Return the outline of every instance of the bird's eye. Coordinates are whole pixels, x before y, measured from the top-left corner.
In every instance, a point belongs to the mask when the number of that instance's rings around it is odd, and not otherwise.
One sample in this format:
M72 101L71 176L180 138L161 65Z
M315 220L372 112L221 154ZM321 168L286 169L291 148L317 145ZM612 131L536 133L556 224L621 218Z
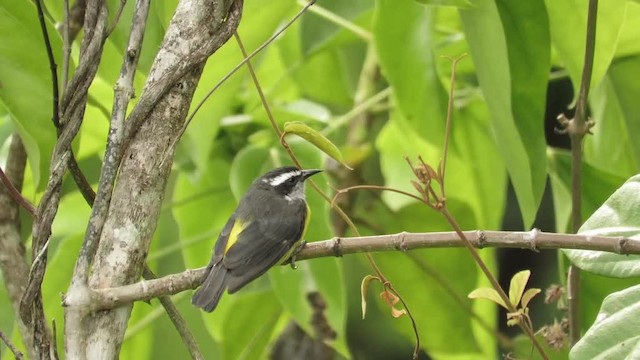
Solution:
M296 177L289 177L291 178L287 179L287 183L290 184L294 184L296 181Z

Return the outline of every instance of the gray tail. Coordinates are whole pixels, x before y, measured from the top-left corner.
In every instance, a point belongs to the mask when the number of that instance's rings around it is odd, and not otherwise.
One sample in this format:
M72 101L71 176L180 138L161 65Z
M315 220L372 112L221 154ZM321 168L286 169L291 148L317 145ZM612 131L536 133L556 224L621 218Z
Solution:
M228 270L220 263L210 268L209 272L200 289L198 289L192 299L192 304L208 312L213 311L217 305L223 293L227 287L227 276Z

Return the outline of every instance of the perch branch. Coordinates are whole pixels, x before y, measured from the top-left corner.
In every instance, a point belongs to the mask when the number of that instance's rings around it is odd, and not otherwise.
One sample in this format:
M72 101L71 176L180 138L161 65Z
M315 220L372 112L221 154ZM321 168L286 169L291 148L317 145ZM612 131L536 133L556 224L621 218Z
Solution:
M613 237L586 235L547 233L535 229L527 232L485 231L480 230L464 231L463 233L475 248L481 249L488 247L529 249L535 251L542 249L557 249L561 248L603 251L620 254L640 254L640 240L621 237ZM393 251L404 251L429 248L443 248L464 247L465 245L456 232L410 233L402 233L374 236L363 236L343 238L339 237L307 244L296 257L296 261L318 258L368 252ZM92 291L92 311L114 308L134 301L147 300L163 295L171 295L198 287L204 279L205 267L165 276L152 280L146 280L118 287L98 289ZM64 302L65 306L76 305Z

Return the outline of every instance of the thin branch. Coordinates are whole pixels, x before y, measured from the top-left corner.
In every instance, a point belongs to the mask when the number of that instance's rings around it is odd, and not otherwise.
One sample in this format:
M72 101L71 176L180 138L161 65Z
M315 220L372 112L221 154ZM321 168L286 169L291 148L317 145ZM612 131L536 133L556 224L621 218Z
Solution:
M451 75L450 80L449 99L448 103L447 110L444 151L442 162L441 171L442 184L441 185L442 197L446 198L444 183L445 183L445 179L447 158L449 146L451 126L451 122L453 109L456 74L456 67L459 61L468 54L462 54L456 58L451 60Z
M189 329L184 319L171 299L168 295L158 297L160 302L164 308L167 314L177 330L189 352L192 358L196 360L203 360L204 358L193 335ZM147 265L145 264L143 271L143 277L147 280L156 279L157 277Z
M490 248L515 248L536 251L540 249L576 249L602 251L620 254L640 254L640 240L622 237L615 237L549 233L535 229L527 232L487 231L480 230L462 231L462 235L477 249ZM453 248L466 246L457 232L414 233L402 232L402 233L373 236L338 237L328 240L307 243L296 257L296 261L327 257L341 257L345 255L360 253L394 251L406 252L411 250L431 248ZM119 287L92 290L91 311L114 308L134 301L147 300L163 295L171 295L198 287L204 279L206 267L195 269L188 269L183 272ZM63 306L82 305L82 299L68 299L64 300Z
M9 195L8 188L0 187L0 234L0 271L3 277L3 283L14 314L19 314L20 301L28 280L29 270L25 249L22 241L20 232L21 224L19 206L15 201L15 197ZM26 151L18 134L14 133L11 139L5 167L6 175L19 194L22 187L27 159ZM33 326L17 317L15 321L27 352L28 358L36 359L36 353L33 341Z
M126 4L126 0L120 0L120 4L114 17L114 19L111 25L107 31L107 35L105 36L109 37L115 29L120 19L124 9L124 7Z
M15 347L7 336L1 331L0 332L0 338L6 345L9 350L13 353L16 360L22 360L23 358L23 354Z
M8 193L15 202L21 206L33 217L35 216L35 209L31 203L23 197L21 193L14 186L0 166L0 180L3 184Z
M42 6L42 0L35 0L40 26L44 40L46 50L52 78L52 89L53 99L52 120L57 129L61 127L59 119L59 112L58 108L59 100L59 94L57 68L47 28Z
M572 229L575 234L582 224L581 208L582 204L582 140L594 123L587 120L588 95L591 83L595 49L597 14L598 0L590 0L588 10L584 64L575 116L569 123L567 129L571 142L572 168ZM580 270L572 264L569 269L568 276L569 334L571 345L575 344L580 338L579 294L580 282Z

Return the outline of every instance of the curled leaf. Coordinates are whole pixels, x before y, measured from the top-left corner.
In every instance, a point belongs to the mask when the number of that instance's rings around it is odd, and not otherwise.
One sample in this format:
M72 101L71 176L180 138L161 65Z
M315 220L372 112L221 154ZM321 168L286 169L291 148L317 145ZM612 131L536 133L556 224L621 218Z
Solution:
M381 280L377 277L372 275L368 275L363 278L363 279L361 283L361 299L362 313L362 317L364 320L366 313L367 304L366 300L366 296L370 282L374 280Z
M508 310L508 308L500 296L495 289L489 288L479 288L474 290L468 294L468 298L473 299L485 299L494 302L499 305Z
M283 136L287 134L295 134L306 140L331 157L352 171L352 168L344 162L343 157L337 146L324 136L304 123L299 121L294 121L285 123L283 129L284 133Z
M398 318L403 315L406 315L407 313L405 309L398 309L394 306L399 302L399 300L398 296L397 296L387 289L384 290L384 291L380 293L380 297L385 301L390 308L391 309L391 313L394 318Z

